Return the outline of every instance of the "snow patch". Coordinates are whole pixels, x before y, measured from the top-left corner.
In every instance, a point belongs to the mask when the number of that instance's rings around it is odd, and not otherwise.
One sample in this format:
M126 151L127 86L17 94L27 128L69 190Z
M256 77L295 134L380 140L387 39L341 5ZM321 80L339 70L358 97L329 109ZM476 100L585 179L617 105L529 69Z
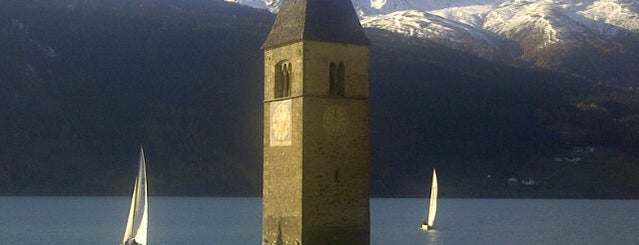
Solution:
M271 12L273 13L277 13L280 3L281 5L282 0L223 0L227 2L240 4L260 9L267 9Z
M402 34L409 36L432 39L441 39L457 43L470 43L478 41L485 44L494 45L493 39L481 30L469 25L448 20L442 17L422 11L416 10L409 10L407 11L398 11L390 14L372 17L363 18L361 22L363 27L368 27L379 28Z
M612 37L618 34L621 28L627 30L634 32L639 32L639 16L638 12L639 6L636 1L612 0L596 0L593 4L588 6L585 10L579 11L576 13L590 20L593 30L607 37Z

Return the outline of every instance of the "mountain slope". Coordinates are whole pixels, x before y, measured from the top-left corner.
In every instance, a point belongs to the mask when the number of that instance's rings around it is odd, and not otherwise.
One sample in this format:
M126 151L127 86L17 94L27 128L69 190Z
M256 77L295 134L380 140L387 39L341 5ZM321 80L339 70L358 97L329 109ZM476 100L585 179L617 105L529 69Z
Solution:
M0 179L8 183L0 188L2 194L119 194L128 192L132 175L128 174L135 165L135 151L142 143L147 151L152 192L158 194L192 194L247 195L259 193L260 173L249 169L259 169L259 160L261 113L261 43L273 20L271 13L223 3L193 0L175 4L170 1L55 1L3 2L0 6L0 35L3 41L0 50L4 55L0 62L0 98L3 103L0 124ZM257 154L240 154L244 151L251 151ZM237 184L228 188L230 182Z
M143 143L147 156L151 192L160 195L260 195L261 186L263 57L260 48L275 17L269 12L217 1L195 0L177 2L168 0L57 1L0 2L0 54L0 102L0 193L7 195L108 195L128 193L139 147ZM484 59L430 40L369 28L367 33L371 39L371 193L375 196L424 196L424 186L433 166L441 170L442 195L466 197L554 197L627 198L639 196L639 161L635 154L638 146L639 107L637 90L597 83L576 75L509 65ZM509 177L534 178L540 184L532 187L504 185ZM579 147L595 147L595 153L579 156L573 149ZM578 163L555 159L584 159Z
M639 3L635 0L543 0L539 1L521 0L500 0L482 1L466 0L446 1L442 0L430 1L404 0L354 0L353 4L359 13L363 27L381 29L434 41L451 48L492 60L576 74L601 82L637 86L637 76L633 73L616 73L623 74L607 78L605 74L615 73L617 68L628 72L639 68L631 57L638 57L639 29ZM259 1L227 0L233 2L268 8L275 12L280 1ZM613 67L607 64L614 63Z

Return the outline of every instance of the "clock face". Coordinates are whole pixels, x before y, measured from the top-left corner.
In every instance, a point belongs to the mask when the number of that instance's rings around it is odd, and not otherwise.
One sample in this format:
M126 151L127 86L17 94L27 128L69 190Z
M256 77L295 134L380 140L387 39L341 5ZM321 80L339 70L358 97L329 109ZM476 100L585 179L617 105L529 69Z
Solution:
M283 101L271 103L271 120L270 141L271 145L276 146L285 146L291 144L292 122L291 117L291 100L286 100L288 101Z
M323 114L322 125L326 133L332 136L340 136L344 135L347 131L350 123L347 111L345 107L341 106L330 106L325 109Z

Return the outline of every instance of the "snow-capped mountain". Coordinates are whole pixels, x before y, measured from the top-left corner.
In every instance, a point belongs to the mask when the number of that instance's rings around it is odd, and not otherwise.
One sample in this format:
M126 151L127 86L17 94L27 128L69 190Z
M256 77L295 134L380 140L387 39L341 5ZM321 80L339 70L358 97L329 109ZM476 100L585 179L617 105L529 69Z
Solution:
M602 38L607 39L630 33L639 33L639 0L352 0L358 14L364 27L379 28L406 35L462 44L476 42L484 45L496 36L541 48L557 43L586 38ZM258 8L264 8L276 12L282 0L225 0Z
M482 58L509 63L513 63L576 74L599 81L628 84L635 83L637 78L635 70L639 68L635 61L639 51L639 0L351 0L363 26L369 28L386 30L409 37L428 40L455 50L470 53ZM225 0L232 2L277 12L282 0Z
M366 17L361 20L362 25L372 27L383 27L382 29L411 36L432 40L441 43L445 43L449 46L457 49L466 50L474 53L475 50L489 51L494 54L504 41L495 35L478 29L471 25L450 20L434 14L419 10L407 10L405 11L398 11L388 14L372 17Z
M226 0L224 1L229 2L236 3L249 6L254 8L267 9L272 12L276 13L282 0Z
M539 1L520 0L516 1L505 2L488 12L481 28L503 37L520 41L527 39L537 40L537 46L542 47L555 43L584 38L610 38L628 32L637 32L639 28L639 22L637 22L637 2L620 0L602 0L586 1L564 0L545 0Z
M399 33L403 33L412 36L428 38L444 38L450 41L454 41L465 34L489 41L490 37L483 32L478 31L477 29L470 25L450 20L434 14L419 10L408 10L404 11L399 11L388 14L372 17L363 18L361 22L363 26L384 26L384 29Z

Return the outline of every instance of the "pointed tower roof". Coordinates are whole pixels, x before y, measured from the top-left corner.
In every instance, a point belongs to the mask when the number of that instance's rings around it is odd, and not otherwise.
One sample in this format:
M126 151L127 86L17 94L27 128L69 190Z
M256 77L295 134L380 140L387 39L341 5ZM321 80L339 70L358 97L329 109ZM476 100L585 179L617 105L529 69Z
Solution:
M263 49L267 49L277 46L303 40L309 40L333 42L366 45L370 45L370 42L360 24L352 4L350 0L284 0L281 6L270 33L262 47Z

